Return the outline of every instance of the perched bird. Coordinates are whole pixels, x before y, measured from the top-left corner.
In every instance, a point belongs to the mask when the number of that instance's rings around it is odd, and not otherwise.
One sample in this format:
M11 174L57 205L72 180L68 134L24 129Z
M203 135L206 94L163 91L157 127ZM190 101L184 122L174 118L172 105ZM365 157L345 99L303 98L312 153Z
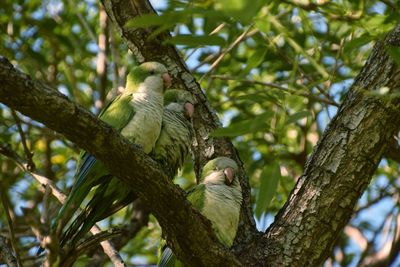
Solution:
M194 111L194 100L191 94L187 91L175 89L170 89L164 93L164 110L160 135L157 140L151 155L156 160L163 165L164 169L169 176L173 177L182 165L189 152L190 143L193 135L193 128L190 120ZM119 179L113 178L110 182L99 185L90 201L86 206L83 212L78 215L66 232L63 239L67 240L70 239L77 240L89 230L96 222L106 218L132 202L137 198ZM114 204L104 204L104 201ZM81 227L80 231L77 230Z
M204 216L210 220L216 235L220 242L227 247L231 247L235 238L238 226L240 209L242 201L241 189L237 175L238 167L235 161L226 157L218 157L208 162L203 168L199 184L189 191L187 197L194 207L200 211ZM158 266L163 267L167 266L172 267L183 266L181 262L175 257L170 248L166 247L161 256Z
M161 132L151 156L162 165L165 172L169 177L173 178L182 166L189 153L189 150L193 136L193 128L191 120L194 110L194 99L188 91L176 89L169 89L164 96L164 111Z
M128 75L125 89L122 94L118 96L100 112L99 118L116 129L125 137L132 142L140 145L147 154L153 150L161 129L163 110L163 95L166 87L170 86L171 79L164 65L157 62L146 62L132 69ZM68 241L75 243L97 222L107 217L112 210L117 210L127 202L131 191L118 179L110 174L103 164L88 152L82 151L80 157L74 183L71 191L53 223L52 228L59 235L93 187L98 186L93 197L85 208L62 235L61 240L62 247ZM120 195L112 195L113 189L126 190Z

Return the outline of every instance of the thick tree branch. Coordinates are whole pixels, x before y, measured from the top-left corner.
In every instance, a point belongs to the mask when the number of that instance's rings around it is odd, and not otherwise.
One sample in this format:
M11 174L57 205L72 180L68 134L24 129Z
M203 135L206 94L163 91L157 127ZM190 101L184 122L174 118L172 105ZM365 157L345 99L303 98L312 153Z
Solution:
M386 157L395 161L399 163L400 163L400 146L396 138L393 138L388 145L385 155Z
M121 178L125 183L131 187L134 193L140 197L148 209L152 211L158 220L176 253L185 263L189 263L193 266L220 266L224 265L235 266L239 265L235 257L226 250L222 246L217 240L211 228L210 223L195 210L186 199L183 190L173 184L163 172L159 165L139 149L124 138L112 128L99 120L92 114L74 103L57 91L39 82L32 80L29 76L17 71L5 58L0 58L0 102L44 124L50 128L64 135L70 140L91 153L105 164L114 175Z
M278 214L275 221L257 245L248 247L247 256L254 255L264 258L267 266L320 266L328 256L336 239L351 216L355 205L368 184L388 146L393 137L400 130L400 76L399 67L386 51L400 45L400 24L383 41L376 44L365 66L357 77L350 91L313 152L306 165L305 170L289 197L288 201Z
M398 27L386 41L385 45L378 43L367 65L358 77L351 91L308 161L305 171L284 207L278 215L274 224L259 242L248 242L246 248L244 242L257 239L251 227L251 219L244 221L247 228L242 226L239 230L241 246L236 248L249 265L263 262L269 266L311 266L320 265L326 258L334 241L352 213L355 204L369 182L384 152L388 142L399 129L398 97L386 95L379 97L371 92L387 85L394 93L398 88L398 80L397 67L385 52L387 45L398 46L397 36ZM197 111L194 122L197 144L195 148L197 171L208 156L207 152L236 155L230 143L223 139L210 139L207 134L219 125L214 114L207 103L198 85L188 71L174 48L169 46L162 46L162 41L169 37L165 32L150 41L147 37L152 33L152 29L128 29L123 26L133 17L155 12L147 1L131 0L102 0L108 14L139 61L150 60L157 60L167 64L175 76L177 85L185 88L194 93L201 104ZM242 215L242 219L251 217L249 206L249 198L246 198L247 217ZM243 175L241 181L247 191L247 183Z
M188 70L184 62L173 45L163 45L164 41L170 37L169 33L163 32L155 37L149 38L154 29L144 28L126 28L125 26L128 21L138 16L146 14L155 14L154 10L148 1L138 0L101 0L108 15L118 31L136 58L139 62L148 61L158 61L165 64L174 78L174 87L179 88L184 88L193 93L197 101L193 122L195 130L196 144L192 147L195 157L195 170L198 177L201 168L208 160L220 156L227 156L235 159L240 167L240 178L243 193L244 205L242 206L241 223L238 233L237 239L242 243L249 240L257 233L252 213L250 198L250 187L243 166L235 149L231 142L225 138L215 138L209 137L209 133L220 126L220 122L205 96L199 85L193 76Z

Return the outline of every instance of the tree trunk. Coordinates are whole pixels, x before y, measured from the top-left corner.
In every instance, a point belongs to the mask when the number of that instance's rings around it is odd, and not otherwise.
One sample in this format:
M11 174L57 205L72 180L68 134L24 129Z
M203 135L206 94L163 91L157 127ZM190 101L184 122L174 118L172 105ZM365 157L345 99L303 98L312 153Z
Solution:
M234 251L244 266L320 266L327 257L338 235L351 216L355 204L368 184L391 138L399 131L400 123L399 73L397 65L385 51L400 45L400 26L396 26L383 42L378 42L365 66L356 79L346 98L307 162L305 171L293 190L287 202L278 214L274 223L265 233L260 234L254 229L249 200L249 189L245 174L241 170L241 183L244 188L246 200L237 244ZM114 130L54 90L17 71L8 61L1 59L0 64L0 102L11 107L59 132L103 161L113 174L121 178L143 201L148 209L155 214L176 254L191 266L238 266L236 259L217 242L209 223L193 209L185 199L182 190L173 185L157 164L122 137ZM209 158L218 155L229 155L239 160L231 143L225 139L203 138L218 125L215 115L197 84L187 71L181 59L175 55L174 48L160 46L165 34L153 40L149 51L143 40L139 41L135 39L144 35L128 34L122 29L121 18L126 22L134 12L138 14L153 12L149 5L130 1L103 0L106 10L126 38L131 40L130 47L141 61L157 59L168 65L176 80L176 84L186 88L195 94L199 102L195 117L196 138L198 143L195 149L197 169ZM174 52L166 52L162 49L173 49ZM148 36L150 29L142 29ZM138 41L142 46L131 46Z

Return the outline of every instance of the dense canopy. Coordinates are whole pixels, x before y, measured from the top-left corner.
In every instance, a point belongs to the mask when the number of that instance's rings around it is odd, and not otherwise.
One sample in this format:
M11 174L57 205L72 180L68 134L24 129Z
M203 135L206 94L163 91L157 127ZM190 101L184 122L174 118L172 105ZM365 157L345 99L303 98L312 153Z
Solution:
M275 1L218 0L212 1L151 1L158 15L144 15L130 20L122 27L109 18L101 2L90 0L83 1L37 0L14 1L6 0L0 6L0 55L5 57L22 72L65 95L71 100L97 115L107 102L123 90L128 67L150 58L147 51L130 51L132 45L126 42L127 35L137 29L148 29L149 36L146 42L175 47L207 97L206 104L216 111L222 127L206 133L207 139L230 138L243 164L250 186L251 207L258 231L265 231L286 202L298 179L317 157L307 161L318 141L323 144L322 136L331 120L348 110L339 108L368 58L375 44L395 28L398 21L400 6L394 1L299 1L295 0ZM8 247L17 254L16 261L25 266L33 266L49 259L46 255L37 257L36 252L61 204L43 184L46 177L66 194L72 184L80 148L60 133L0 102L0 193L1 197L0 236L5 237L7 246L0 244L0 249ZM391 136L390 141L382 148L384 157L376 159L380 165L371 167L373 175L370 183L357 203L352 217L333 243L325 262L329 266L376 266L383 262L393 267L399 263L400 221L398 204L400 151L396 136ZM114 244L126 265L155 264L162 230L143 202L138 201L98 224L101 229L118 228ZM186 190L196 183L197 170L211 151L194 151L195 162L190 157L174 181ZM93 246L77 259L77 263L99 266L110 263L110 258L97 246ZM400 63L400 51L398 45L382 47L394 64ZM395 88L380 86L371 95L383 95ZM175 82L174 86L184 88L185 76ZM326 156L334 161L342 155L333 153ZM362 155L368 160L375 164L375 155ZM237 241L237 251L245 239L242 235ZM154 58L163 58L154 45ZM164 37L165 31L170 31L171 37ZM385 78L387 73L375 73ZM7 260L0 257L0 264ZM324 213L334 212L326 208ZM353 159L348 158L349 167ZM343 187L338 187L338 195Z

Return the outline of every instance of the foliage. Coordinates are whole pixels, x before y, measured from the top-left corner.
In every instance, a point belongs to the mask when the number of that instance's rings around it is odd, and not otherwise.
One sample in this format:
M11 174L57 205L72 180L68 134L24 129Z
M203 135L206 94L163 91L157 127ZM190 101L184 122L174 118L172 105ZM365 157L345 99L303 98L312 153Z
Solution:
M307 159L329 121L335 114L344 95L367 58L374 41L380 38L394 26L399 14L399 7L389 1L244 1L175 1L171 0L158 5L160 17L146 16L130 21L125 27L153 26L156 34L169 29L174 36L167 42L178 46L190 69L200 82L211 104L217 111L224 126L214 132L213 136L227 136L232 139L245 165L252 188L252 195L257 223L261 231L265 229L285 202L298 177L302 174ZM76 2L54 0L42 1L6 1L0 6L0 53L13 61L21 70L59 90L70 98L97 114L103 105L123 87L127 66L135 61L109 21L105 23L100 14L104 12L97 2L91 0ZM398 163L389 157L382 160L371 185L360 200L354 216L337 243L328 262L348 266L367 261L381 250L382 242L392 242L393 234L398 228ZM54 198L43 192L41 185L34 180L28 172L18 167L16 159L0 155L2 205L7 212L0 213L1 234L8 236L10 228L17 234L16 247L21 261L29 266L39 244L34 229L47 227L60 205ZM2 148L6 143L28 164L31 160L35 166L34 172L54 180L61 189L67 192L72 183L79 148L43 125L0 105L0 138ZM122 250L126 263L154 263L160 231L154 218ZM104 227L126 224L133 218L132 209L128 208L100 223ZM187 188L194 184L194 175L189 160L176 182ZM400 51L390 50L390 54L398 61ZM104 51L106 62L100 59ZM388 225L387 230L382 230L382 225ZM105 36L105 44L99 36Z

